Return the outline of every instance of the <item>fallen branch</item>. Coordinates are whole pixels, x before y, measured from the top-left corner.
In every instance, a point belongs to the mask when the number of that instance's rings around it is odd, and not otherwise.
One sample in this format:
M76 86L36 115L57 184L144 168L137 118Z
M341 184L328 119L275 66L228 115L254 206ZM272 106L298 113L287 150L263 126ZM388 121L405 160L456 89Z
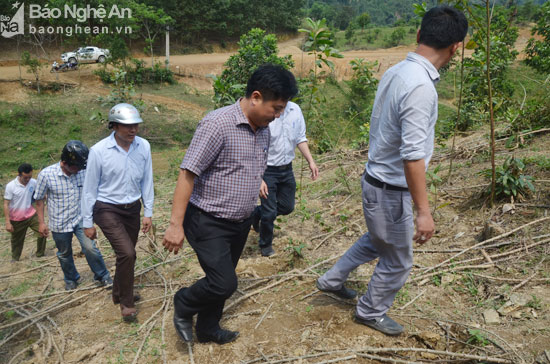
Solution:
M399 310L403 310L407 307L413 303L424 294L427 290L425 289L415 297L413 299L403 306L399 308Z
M539 219L523 225L501 235L483 241L473 246L463 250L442 262L432 267L427 268L421 273L423 274L438 268L443 265L451 261L457 257L462 255L467 252L478 247L499 239L510 235L517 231L521 230L527 227L550 219L550 217L545 217Z
M522 287L526 284L538 274L538 269L543 262L544 262L546 257L543 257L540 262L536 265L535 269L535 273L534 273L530 276L515 286L511 289L511 292L513 292L518 289Z
M3 279L15 276L26 273L31 272L36 270L40 270L46 267L54 265L54 262L50 263L49 263L39 266L23 271L21 271L5 275L0 276L0 279Z
M266 290L274 287L292 279L296 277L292 273L300 273L297 275L305 274L309 270L326 263L334 259L341 257L343 253L336 255L329 258L311 266L302 271L298 271L295 269L286 274L286 278L284 278L265 287L254 291L247 294L239 298L228 305L224 308L223 312L227 311L236 305L245 300Z
M388 353L411 352L420 352L446 356L454 358L458 358L472 360L497 363L510 364L514 364L514 362L508 359L499 358L487 356L474 355L470 354L465 354L453 352L436 350L420 348L367 348L359 350L355 351L359 355L364 352L373 353ZM406 363L410 363L408 360Z
M155 320L150 326L141 343L140 347L139 347L132 363L132 364L136 364L137 363L142 350L144 345L148 338L157 321Z
M348 228L347 224L339 229L332 232L321 241L313 250L316 250L322 245L331 237L338 233L339 232ZM352 222L351 224L356 224L360 221L363 220L363 217Z
M258 329L258 328L261 324L267 315L273 305L273 301L268 307L265 312L260 319L256 325L254 329L254 330Z
M349 356L338 358L324 361L315 363L316 364L322 364L337 363L357 358L357 355L354 354Z

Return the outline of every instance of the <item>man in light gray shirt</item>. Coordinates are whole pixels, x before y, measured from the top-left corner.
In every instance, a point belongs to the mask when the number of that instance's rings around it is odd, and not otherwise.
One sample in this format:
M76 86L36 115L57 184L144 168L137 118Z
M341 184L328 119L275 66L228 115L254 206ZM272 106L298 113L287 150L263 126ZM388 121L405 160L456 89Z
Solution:
M434 147L434 128L437 117L438 99L435 84L439 79L439 69L448 63L464 39L468 25L464 14L449 6L440 6L431 9L425 14L417 36L418 46L415 51L408 54L405 60L389 69L382 78L378 88L371 117L369 154L365 172L361 181L364 215L368 229L332 268L317 280L317 287L322 291L330 292L344 298L354 298L357 292L344 286L350 272L360 265L378 258L367 292L360 298L356 307L355 321L389 335L399 335L404 328L387 315L397 293L405 283L412 267L413 259L412 241L423 244L432 237L435 227L431 214L427 195L425 174ZM417 216L413 218L411 197L415 204Z

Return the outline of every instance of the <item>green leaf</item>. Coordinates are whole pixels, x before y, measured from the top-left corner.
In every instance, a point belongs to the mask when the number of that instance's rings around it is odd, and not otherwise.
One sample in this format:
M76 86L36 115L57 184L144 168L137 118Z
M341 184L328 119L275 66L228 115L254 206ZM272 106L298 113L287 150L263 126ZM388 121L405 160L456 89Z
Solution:
M477 48L478 48L478 44L472 39L471 38L465 46L465 48L469 50L473 50Z

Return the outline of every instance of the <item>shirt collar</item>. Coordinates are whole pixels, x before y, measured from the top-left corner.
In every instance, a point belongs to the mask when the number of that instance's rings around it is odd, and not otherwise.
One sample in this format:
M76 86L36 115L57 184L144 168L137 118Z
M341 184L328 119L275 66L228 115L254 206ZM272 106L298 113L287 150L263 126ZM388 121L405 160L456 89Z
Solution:
M283 119L295 109L296 104L292 103L294 102L288 101L286 106L281 116L278 118Z
M71 177L69 176L67 176L63 171L60 165L60 162L59 162L55 164L56 175L57 174L59 176L63 176L69 178Z
M19 180L19 176L15 178L15 181L16 185L20 186L21 187L26 187L26 186L22 184Z
M432 82L437 83L440 79L440 75L438 71L435 67L429 60L417 53L413 52L409 52L406 59L409 61L417 63L421 65L427 72L432 81Z
M235 118L235 125L246 124L250 125L248 119L245 115L240 104L240 102L243 98L239 98L235 104L233 105L236 109Z

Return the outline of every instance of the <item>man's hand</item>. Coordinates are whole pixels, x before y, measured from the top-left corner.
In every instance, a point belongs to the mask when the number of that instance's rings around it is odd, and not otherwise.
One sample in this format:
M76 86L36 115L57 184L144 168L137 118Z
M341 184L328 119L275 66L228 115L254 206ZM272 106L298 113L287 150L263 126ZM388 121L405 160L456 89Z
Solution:
M309 166L311 173L311 178L314 182L318 177L319 173L319 170L314 161L312 160L310 164L309 162Z
M416 222L416 232L413 238L415 242L421 245L425 243L432 237L435 230L435 225L431 214L429 210L425 211L419 211L417 214L415 224Z
M97 239L97 232L94 226L90 228L84 228L84 233L89 239L93 240Z
M150 217L144 217L142 223L142 229L143 233L146 233L151 229L152 225L152 218Z
M260 190L260 197L266 199L268 198L268 187L266 183L262 179Z
M162 243L166 250L177 254L179 250L182 246L185 239L184 230L182 225L173 225L171 224L166 231Z
M6 224L6 230L11 233L15 232L14 231L13 224L12 226L11 222L7 221Z
M46 224L44 223L39 223L39 229L38 229L41 236L46 237L49 235L49 230Z

